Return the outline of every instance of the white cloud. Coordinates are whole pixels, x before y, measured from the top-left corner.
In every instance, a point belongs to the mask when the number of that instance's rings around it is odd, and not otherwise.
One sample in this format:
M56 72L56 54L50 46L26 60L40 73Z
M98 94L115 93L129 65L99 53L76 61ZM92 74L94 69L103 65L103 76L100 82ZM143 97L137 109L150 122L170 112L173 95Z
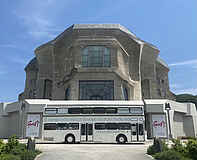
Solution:
M197 66L197 59L193 59L195 60L189 60L175 63L169 64L169 66L178 66L191 65L195 65L195 69Z
M188 88L188 89L175 90L173 91L177 94L188 94L197 95L197 88Z
M31 36L36 39L42 39L44 38L49 39L55 38L55 37L60 30L62 31L64 29L61 29L57 28L53 21L51 17L52 13L55 13L56 10L55 10L54 6L58 4L57 1L53 0L39 1L41 0L36 0L32 1L23 1L23 3L19 4L19 8L13 12L19 20L20 23L26 28L26 32Z

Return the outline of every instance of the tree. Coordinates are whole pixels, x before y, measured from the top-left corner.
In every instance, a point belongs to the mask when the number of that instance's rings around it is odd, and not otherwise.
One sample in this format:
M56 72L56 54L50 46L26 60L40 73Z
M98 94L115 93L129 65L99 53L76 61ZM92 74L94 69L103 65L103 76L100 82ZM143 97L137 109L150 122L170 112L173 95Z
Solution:
M190 102L195 104L197 109L197 96L196 96L189 94L179 94L181 95L176 95L176 101L179 102Z

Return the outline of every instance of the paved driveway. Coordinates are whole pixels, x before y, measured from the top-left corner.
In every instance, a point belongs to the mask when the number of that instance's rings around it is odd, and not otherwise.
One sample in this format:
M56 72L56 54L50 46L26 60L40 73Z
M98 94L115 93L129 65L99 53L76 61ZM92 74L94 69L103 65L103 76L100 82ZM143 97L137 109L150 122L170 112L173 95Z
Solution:
M152 158L145 154L148 146L149 145L135 144L120 145L116 144L37 144L36 147L37 148L44 152L36 159L39 160L133 160L151 160Z

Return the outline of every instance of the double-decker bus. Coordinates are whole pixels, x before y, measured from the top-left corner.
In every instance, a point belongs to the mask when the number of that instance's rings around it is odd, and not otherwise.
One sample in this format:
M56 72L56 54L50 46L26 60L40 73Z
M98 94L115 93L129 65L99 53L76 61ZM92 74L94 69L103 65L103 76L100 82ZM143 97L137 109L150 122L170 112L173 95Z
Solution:
M143 105L144 105L142 101L52 101L45 105L43 116L43 125L44 125L42 133L43 139L48 141L52 141L70 143L84 142L101 143L122 143L141 142L145 142L144 125L144 114Z

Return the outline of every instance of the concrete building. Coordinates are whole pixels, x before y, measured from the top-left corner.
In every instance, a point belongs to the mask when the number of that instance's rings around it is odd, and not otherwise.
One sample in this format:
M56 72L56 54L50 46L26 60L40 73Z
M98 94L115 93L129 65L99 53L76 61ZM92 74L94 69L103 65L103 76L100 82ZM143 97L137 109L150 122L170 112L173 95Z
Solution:
M187 136L197 136L197 115L195 105L190 103L186 104L174 102L174 97L169 88L169 83L168 76L169 68L165 62L159 56L159 50L155 46L140 39L126 28L118 24L74 24L54 39L42 45L35 50L35 56L25 68L26 74L26 79L24 92L19 95L19 102L11 103L0 103L0 138L4 138L15 134L19 137L25 138L28 118L29 114L36 114L40 115L40 123L43 124L44 108L48 105L53 104L66 106L71 103L77 103L81 104L83 100L90 101L87 103L100 103L107 101L122 103L131 103L137 102L142 103L145 111L145 123L148 138L152 138L156 136L160 136L165 138ZM42 124L39 128L39 138L42 138ZM171 108L166 108L166 104L170 104Z
M53 40L47 43L42 45L35 50L36 57L32 59L25 69L26 73L26 82L24 92L19 95L19 100L28 99L41 98L55 100L128 100L155 99L175 99L169 88L169 84L168 75L169 69L166 63L159 58L159 50L154 46L140 39L127 29L118 24L75 24L67 29Z

